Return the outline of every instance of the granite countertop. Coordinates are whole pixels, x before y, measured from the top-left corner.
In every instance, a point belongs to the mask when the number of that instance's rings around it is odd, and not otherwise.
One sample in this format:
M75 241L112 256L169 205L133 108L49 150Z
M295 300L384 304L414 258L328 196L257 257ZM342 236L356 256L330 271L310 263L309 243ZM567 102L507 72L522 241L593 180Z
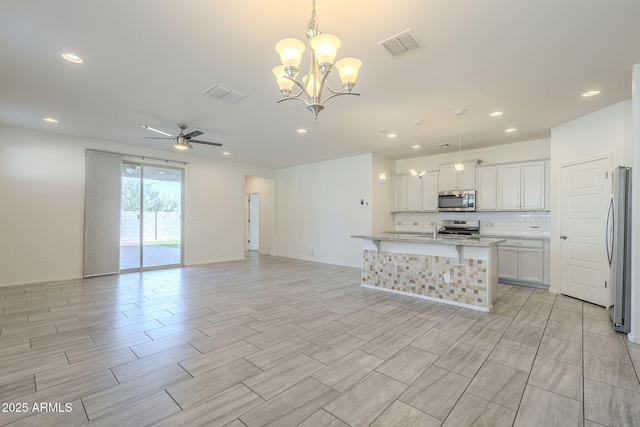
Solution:
M486 238L482 237L478 239L448 238L439 237L435 239L430 235L422 235L399 233L394 234L368 235L352 235L351 238L356 238L369 239L379 241L395 241L411 243L422 243L443 245L460 246L489 247L500 243L504 243L506 239L494 238Z
M493 234L481 233L480 236L482 238L495 239L510 239L533 240L542 240L549 241L551 236L529 236L515 235ZM388 231L384 230L382 234L408 235L417 236L433 236L433 231L430 232L426 231Z
M533 240L544 240L548 241L550 240L550 236L533 236L511 235L502 235L484 234L484 233L480 235L481 237L494 238L510 239Z

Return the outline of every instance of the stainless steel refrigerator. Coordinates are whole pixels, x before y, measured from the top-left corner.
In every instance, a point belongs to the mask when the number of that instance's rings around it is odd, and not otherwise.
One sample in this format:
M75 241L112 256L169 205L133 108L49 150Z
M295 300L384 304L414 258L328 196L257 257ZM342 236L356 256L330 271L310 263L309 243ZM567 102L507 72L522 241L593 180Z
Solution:
M614 306L610 312L613 322L614 330L621 332L630 332L631 266L631 168L620 166L613 170L613 189L608 208L606 230L606 243L608 259L610 270L610 282L612 289Z

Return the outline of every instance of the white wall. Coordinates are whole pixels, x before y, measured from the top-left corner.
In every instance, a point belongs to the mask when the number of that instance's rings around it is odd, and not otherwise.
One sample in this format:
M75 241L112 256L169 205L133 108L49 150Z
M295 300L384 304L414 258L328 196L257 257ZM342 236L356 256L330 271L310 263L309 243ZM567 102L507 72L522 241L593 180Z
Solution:
M372 226L372 208L360 204L361 198L371 203L372 197L371 183L372 169L372 154L358 156L277 170L276 189L276 214L278 255L282 256L360 268L362 261L361 240L350 238L354 234L370 234Z
M271 254L275 253L273 234L275 213L275 184L273 179L251 176L246 176L245 194L254 194L256 193L260 195L259 222L259 253L267 254ZM245 235L245 241L247 240Z
M371 234L380 234L384 231L394 229L393 216L391 212L391 191L392 183L390 178L395 172L395 161L378 155L373 155L372 172L371 182L372 188L372 227ZM384 171L386 174L386 181L382 182L379 179L379 174Z
M462 151L460 158L462 162L474 162L480 159L483 165L487 165L514 162L543 159L548 159L550 156L550 139L535 140L517 143L482 148L471 150ZM419 159L414 158L399 160L396 163L396 174L407 174L410 168L417 168L419 162L419 170L438 170L443 165L448 164L452 164L458 161L458 152L420 157Z
M636 64L633 68L632 122L633 143L632 152L633 163L632 176L632 214L634 221L632 224L632 285L631 330L628 338L636 343L640 343L640 112L640 64Z
M625 101L553 128L551 134L551 212L558 212L560 192L560 179L561 167L566 164L602 155L611 154L612 167L619 165L631 166L632 139L631 114L631 101ZM559 293L561 288L560 277L560 245L558 237L560 233L560 219L558 214L552 216L550 253L551 261L551 290Z
M84 153L87 148L189 162L185 171L185 264L189 265L244 258L245 175L275 177L275 171L223 161L208 160L198 157L102 141L0 125L0 237L0 285L80 278L82 274L84 203ZM48 267L42 267L42 259L48 259Z

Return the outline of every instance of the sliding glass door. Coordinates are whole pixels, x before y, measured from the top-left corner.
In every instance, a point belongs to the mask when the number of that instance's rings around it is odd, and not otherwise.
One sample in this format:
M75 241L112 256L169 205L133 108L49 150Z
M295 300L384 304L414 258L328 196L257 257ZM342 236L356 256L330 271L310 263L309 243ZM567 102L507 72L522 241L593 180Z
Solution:
M182 169L130 163L122 163L121 198L120 270L142 269L178 265L182 265L182 215L183 173Z

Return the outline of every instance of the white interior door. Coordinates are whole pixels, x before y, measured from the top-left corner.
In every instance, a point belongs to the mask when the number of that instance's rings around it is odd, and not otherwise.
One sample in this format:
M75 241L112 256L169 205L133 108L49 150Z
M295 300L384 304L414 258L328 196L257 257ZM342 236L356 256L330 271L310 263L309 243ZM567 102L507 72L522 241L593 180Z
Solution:
M248 226L248 242L247 249L251 251L259 251L259 235L260 201L260 196L257 192L253 194L249 194L249 203Z
M612 303L608 289L609 272L605 244L605 226L607 205L611 191L610 162L609 157L568 166L561 167L561 201L560 205L561 225L561 289L564 294L608 308Z

